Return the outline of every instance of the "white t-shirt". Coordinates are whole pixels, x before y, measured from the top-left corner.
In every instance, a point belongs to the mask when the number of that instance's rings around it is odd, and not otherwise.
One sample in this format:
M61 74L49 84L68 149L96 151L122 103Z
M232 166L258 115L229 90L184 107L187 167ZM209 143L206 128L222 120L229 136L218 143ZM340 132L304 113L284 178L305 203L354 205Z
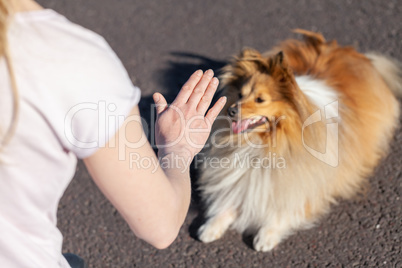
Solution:
M18 126L10 144L6 148L0 159L0 266L9 268L18 267L69 267L61 254L62 236L56 225L56 213L59 200L74 175L77 159L88 157L112 137L122 122L121 118L127 116L132 108L139 103L140 90L133 86L126 71L120 61L102 37L69 21L54 11L46 9L16 14L8 28L9 47L20 96ZM4 131L11 122L12 101L10 84L4 60L0 59L0 129Z

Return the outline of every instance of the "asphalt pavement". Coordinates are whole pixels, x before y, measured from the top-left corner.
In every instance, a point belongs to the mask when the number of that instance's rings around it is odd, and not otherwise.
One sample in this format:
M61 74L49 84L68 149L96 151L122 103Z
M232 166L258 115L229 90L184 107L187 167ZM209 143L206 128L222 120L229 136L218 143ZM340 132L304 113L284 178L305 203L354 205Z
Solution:
M291 29L300 28L322 32L327 39L336 39L341 45L352 45L362 52L375 51L386 54L402 61L402 0L331 0L281 0L206 0L202 1L180 0L155 1L125 0L108 1L104 0L39 0L43 6L54 9L71 20L104 36L121 59L128 71L133 82L142 89L141 112L147 122L151 120L151 93L159 91L172 100L189 75L198 68L219 70L231 56L247 46L263 51L284 39L297 36L291 33ZM250 246L250 239L230 230L222 239L206 245L193 238L199 217L199 200L195 192L189 213L177 239L167 250L157 250L135 237L121 217L95 186L82 163L78 164L76 175L59 204L58 225L64 236L63 252L77 253L86 260L90 267L402 267L402 128L399 127L393 139L390 154L383 160L369 179L371 187L367 195L354 200L342 201L324 218L314 228L298 232L284 241L273 252L263 253L255 252Z

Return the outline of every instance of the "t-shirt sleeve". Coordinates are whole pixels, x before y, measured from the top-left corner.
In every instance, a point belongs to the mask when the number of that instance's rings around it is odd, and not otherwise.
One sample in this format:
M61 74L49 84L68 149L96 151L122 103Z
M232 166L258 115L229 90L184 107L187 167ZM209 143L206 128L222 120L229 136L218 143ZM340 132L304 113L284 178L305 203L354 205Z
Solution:
M140 89L134 86L121 62L106 42L102 39L98 44L97 48L90 52L91 56L86 55L84 60L80 61L80 65L77 70L72 73L70 78L79 83L72 83L68 89L69 92L65 99L60 101L64 103L64 120L63 133L60 133L62 142L65 148L73 153L79 158L84 158L88 157L106 144L115 134L131 111L133 107L137 105L140 99Z
M60 142L61 149L74 154L79 158L86 158L103 146L113 137L133 107L139 103L140 97L140 90L134 86L124 66L104 38L93 32L71 22L60 15L49 19L26 23L22 22L13 26L13 36L22 41L11 43L17 76L25 78L18 81L18 87L25 90L21 100L26 102L41 115L52 130ZM24 32L23 37L18 34Z

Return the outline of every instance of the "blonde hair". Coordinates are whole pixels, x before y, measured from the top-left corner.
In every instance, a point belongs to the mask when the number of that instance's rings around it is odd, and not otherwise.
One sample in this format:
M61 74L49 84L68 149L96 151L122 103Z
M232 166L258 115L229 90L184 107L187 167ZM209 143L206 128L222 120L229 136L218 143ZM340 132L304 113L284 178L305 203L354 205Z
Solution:
M17 120L19 108L19 100L17 86L9 51L7 37L7 29L10 16L11 12L11 5L9 0L0 0L0 58L4 58L10 79L10 82L13 100L13 107L11 124L8 128L0 138L0 152L7 145L14 133L17 125Z

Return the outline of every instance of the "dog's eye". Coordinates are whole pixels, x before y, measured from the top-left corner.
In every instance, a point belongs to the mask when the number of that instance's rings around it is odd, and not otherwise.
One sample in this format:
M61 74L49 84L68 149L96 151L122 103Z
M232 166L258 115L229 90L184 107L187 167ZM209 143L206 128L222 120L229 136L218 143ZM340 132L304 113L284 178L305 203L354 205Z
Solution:
M260 103L265 102L263 101L265 100L260 97L259 97L254 100L258 103Z
M239 93L238 94L238 98L241 99L243 97L241 92Z

